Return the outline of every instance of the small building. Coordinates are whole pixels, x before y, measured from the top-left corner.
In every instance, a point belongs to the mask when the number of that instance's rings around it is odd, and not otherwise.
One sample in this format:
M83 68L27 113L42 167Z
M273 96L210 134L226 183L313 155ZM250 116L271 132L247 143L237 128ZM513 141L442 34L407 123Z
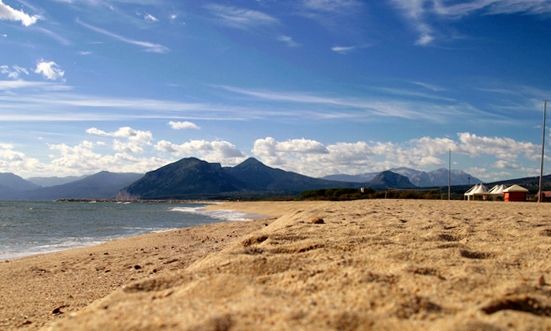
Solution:
M516 184L511 186L504 190L503 191L504 197L504 201L509 202L522 201L526 201L528 192L528 189L525 188Z

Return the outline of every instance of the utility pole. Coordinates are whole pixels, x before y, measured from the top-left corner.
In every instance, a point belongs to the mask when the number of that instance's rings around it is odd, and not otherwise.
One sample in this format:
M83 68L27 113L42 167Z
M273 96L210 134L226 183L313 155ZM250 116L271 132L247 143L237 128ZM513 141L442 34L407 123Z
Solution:
M539 182L538 199L538 203L540 203L542 199L543 189L543 179L544 163L546 132L546 122L547 100L544 100L543 126L542 129L542 145L541 154L540 175Z
M448 175L448 200L451 200L451 149L449 150Z

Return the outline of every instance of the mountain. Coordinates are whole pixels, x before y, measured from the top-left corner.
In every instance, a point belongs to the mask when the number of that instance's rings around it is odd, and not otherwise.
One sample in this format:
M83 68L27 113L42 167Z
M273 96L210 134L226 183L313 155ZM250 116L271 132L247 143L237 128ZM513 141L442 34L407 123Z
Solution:
M25 179L28 181L42 187L48 187L66 184L72 182L82 179L83 179L87 176L67 176L65 177L32 177Z
M225 193L239 191L244 185L225 172L219 163L210 163L194 158L185 158L176 162L169 164L158 169L147 173L140 179L127 187L122 191L123 195L128 195L145 199L156 199L179 198L207 196L224 194Z
M319 179L310 177L293 172L285 171L280 169L269 167L256 159L251 157L235 167L230 168L226 168L226 172L244 184L244 189L251 191L262 191L279 192L298 193L307 190L322 188L344 186L339 182Z
M375 189L394 188L404 189L411 188L416 188L416 186L409 181L408 177L407 177L391 171L387 170L380 173L367 184L371 188Z
M11 191L28 191L41 187L16 175L12 173L0 173L0 187L7 189Z
M428 172L413 169L404 167L390 169L389 171L399 174L408 178L411 183L418 187L429 187L448 186L448 169L443 168ZM364 183L369 181L375 177L378 173L364 173L366 174L354 175L347 175L341 174L322 177L325 179L330 179L340 181ZM451 178L451 185L465 185L479 183L482 181L481 180L463 171L452 169Z
M18 200L51 200L67 198L78 199L103 199L114 198L120 190L143 176L143 174L129 173L114 173L103 171L76 181L60 185L41 188L27 192L18 196Z
M463 171L459 170L452 169L451 174L451 185L464 185L481 183L481 180ZM430 180L430 185L426 186L448 186L448 169L441 168L428 173Z
M194 158L186 158L158 169L147 173L144 177L124 189L121 195L126 196L138 197L146 199L187 198L208 198L215 197L248 196L287 194L293 194L312 189L336 187L350 187L356 184L330 181L313 178L295 173L269 167L251 157L235 167L222 167L217 163L210 163Z
M374 178L377 174L380 174L377 172L373 172L371 173L367 173L355 175L339 174L330 175L323 177L322 178L322 179L334 181L348 182L357 183L364 183L368 182Z

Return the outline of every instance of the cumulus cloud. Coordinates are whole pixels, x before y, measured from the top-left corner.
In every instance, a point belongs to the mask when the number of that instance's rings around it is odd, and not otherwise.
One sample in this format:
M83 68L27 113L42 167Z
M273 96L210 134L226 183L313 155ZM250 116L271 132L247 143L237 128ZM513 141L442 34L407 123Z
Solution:
M337 173L344 173L353 174L385 170L391 168L404 166L421 169L432 169L440 166L444 166L448 151L471 157L486 156L493 157L500 160L508 160L509 167L517 164L516 160L522 157L536 159L538 146L528 142L517 141L511 138L478 136L471 133L459 133L456 140L446 137L422 137L399 143L375 141L341 142L325 145L315 140L299 139L293 139L282 141L269 137L255 140L252 153L267 164L315 176L319 176ZM497 161L490 167L499 168L504 168L504 161Z
M40 60L37 64L35 69L34 72L38 74L40 74L45 78L49 80L62 80L65 74L65 72L53 61Z
M112 132L107 132L93 127L86 130L87 134L100 137L106 137L119 138L113 140L113 149L118 152L130 154L136 153L140 153L144 151L144 146L152 144L153 137L152 133L148 131L137 130L130 127L122 127L117 130Z
M17 173L23 175L33 173L42 169L41 163L36 159L28 156L24 153L16 150L14 145L6 143L0 143L0 172L8 172Z
M76 145L58 144L49 145L50 150L54 153L48 165L49 174L79 175L92 173L104 170L120 172L135 172L142 173L159 167L169 162L168 161L157 157L137 157L131 154L122 152L108 153L99 153L95 149L98 144L86 140Z
M186 157L196 157L211 162L219 162L226 165L233 165L238 163L244 159L243 153L233 144L227 141L221 140L210 141L204 140L192 140L179 145L165 140L161 140L155 145L155 149L158 151L171 154L179 158Z
M159 19L152 15L148 13L145 13L143 17L146 22L154 23L159 21Z
M177 130L185 130L192 129L196 130L200 129L200 127L194 123L189 121L169 121L168 124L172 129Z
M0 0L0 20L17 21L21 23L22 25L27 27L33 25L38 21L39 17L35 15L30 15L21 10L15 9L4 3L3 0Z

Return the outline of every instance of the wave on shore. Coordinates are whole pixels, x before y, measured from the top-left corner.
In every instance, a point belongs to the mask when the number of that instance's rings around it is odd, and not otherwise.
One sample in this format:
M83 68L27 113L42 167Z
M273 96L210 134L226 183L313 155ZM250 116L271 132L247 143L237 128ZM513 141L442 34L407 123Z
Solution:
M217 219L229 221L249 221L255 218L254 215L242 212L231 210L208 210L204 207L175 207L170 210L176 212L181 212L202 215Z

